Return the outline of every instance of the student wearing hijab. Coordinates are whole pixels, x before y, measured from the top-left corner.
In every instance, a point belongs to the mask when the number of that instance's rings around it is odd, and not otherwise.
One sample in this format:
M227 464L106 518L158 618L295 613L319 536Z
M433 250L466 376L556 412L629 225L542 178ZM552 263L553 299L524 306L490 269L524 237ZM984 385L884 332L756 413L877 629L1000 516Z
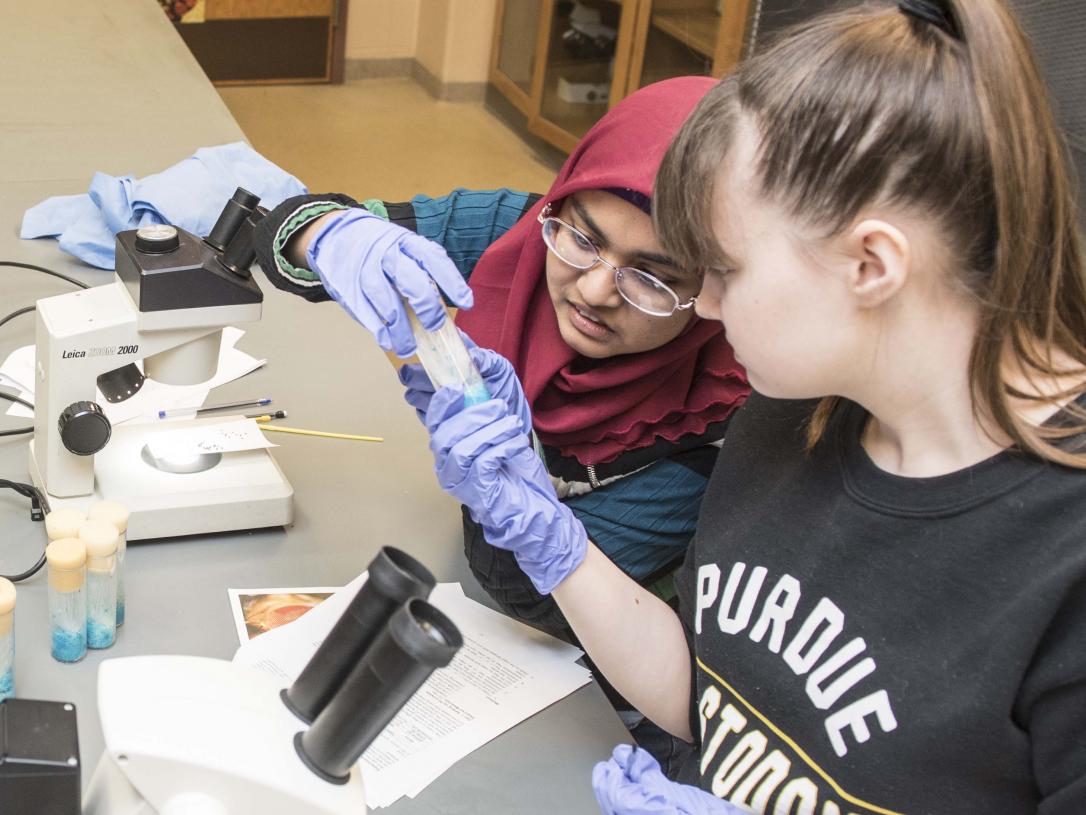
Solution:
M609 558L640 583L651 583L682 560L694 528L707 479L728 419L749 393L745 375L725 340L722 324L697 317L692 306L702 281L695 270L681 268L661 249L651 218L652 181L673 134L715 80L688 76L651 85L622 100L585 135L544 197L513 191L455 191L441 198L417 196L409 203L357 202L343 195L310 195L287 200L259 225L257 257L273 284L314 301L335 299L388 350L408 357L415 349L403 304L406 299L426 328L438 328L446 312L434 285L459 309L457 326L478 346L471 352L492 394L522 405L521 386L531 413L517 417L543 460L558 493ZM538 593L509 552L487 545L480 526L465 509L465 552L477 580L508 613L554 633L568 629L554 601ZM406 364L400 374L421 417L433 389L420 367Z

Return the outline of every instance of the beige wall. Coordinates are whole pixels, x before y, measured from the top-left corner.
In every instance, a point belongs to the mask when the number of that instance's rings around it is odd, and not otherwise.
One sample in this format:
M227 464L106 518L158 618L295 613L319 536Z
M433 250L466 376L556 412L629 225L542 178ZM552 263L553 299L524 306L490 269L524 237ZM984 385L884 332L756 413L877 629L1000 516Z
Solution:
M440 78L445 82L486 82L488 73L496 5L496 0L450 0L450 13L447 18L446 43L444 71Z
M413 57L431 74L443 83L483 83L487 78L496 0L367 0L352 0L349 13L346 52L347 59L374 59Z
M367 60L395 58L410 58L415 56L419 11L419 0L351 0L348 13L345 53L347 59Z
M443 78L447 46L448 19L455 0L420 0L420 4L415 59L431 74L439 79Z

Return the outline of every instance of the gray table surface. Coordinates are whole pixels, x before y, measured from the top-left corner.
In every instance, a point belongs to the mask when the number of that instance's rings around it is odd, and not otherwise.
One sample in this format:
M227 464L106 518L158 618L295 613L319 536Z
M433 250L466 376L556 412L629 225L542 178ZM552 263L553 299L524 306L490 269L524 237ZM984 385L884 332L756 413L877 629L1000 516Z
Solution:
M260 371L217 389L214 400L269 395L290 414L290 425L384 436L382 445L282 436L274 455L295 489L295 520L291 527L132 544L127 561L128 619L114 647L73 665L61 665L49 657L44 575L18 585L16 678L20 697L71 701L77 704L84 786L104 749L96 704L96 672L103 658L164 652L230 658L238 645L225 593L228 587L341 585L362 570L381 545L394 544L424 561L441 581L461 581L468 595L492 606L471 575L463 558L459 507L437 488L424 432L405 402L388 361L368 335L333 304L312 305L274 289L258 275L265 295L263 320L249 325L238 347L269 362ZM104 4L41 0L32 4L0 3L0 28L6 35L0 57L0 259L40 264L96 285L110 282L113 273L88 268L60 252L53 240L22 241L16 236L23 211L47 196L85 192L94 171L140 176L161 170L201 147L244 138L229 112L152 0L112 0ZM390 813L597 812L589 781L590 768L628 735L594 682L464 758L414 800L402 799ZM36 560L44 543L44 529L29 521L27 501L5 489L0 492L0 573L14 573ZM32 272L0 267L0 315L71 288L64 283ZM27 436L0 439L0 477L27 481ZM26 315L0 328L0 358L33 340L33 316ZM21 424L0 415L0 430Z

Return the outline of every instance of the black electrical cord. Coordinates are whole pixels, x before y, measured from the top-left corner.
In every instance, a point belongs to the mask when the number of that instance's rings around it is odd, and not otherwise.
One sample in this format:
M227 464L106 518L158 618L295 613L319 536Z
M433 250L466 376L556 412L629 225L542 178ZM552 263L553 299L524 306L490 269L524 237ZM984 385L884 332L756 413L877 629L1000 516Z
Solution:
M0 319L0 327L16 317L36 310L36 306L29 306L17 310L5 316L4 318Z
M33 485L0 479L0 488L7 488L15 491L31 500L31 521L43 521L50 508L46 496ZM82 289L90 288L90 286L74 278L44 267L20 262L0 260L0 266L20 268L45 274L65 281ZM24 572L12 575L0 575L13 582L19 582L33 576L44 566L46 560L44 551L35 564ZM0 319L0 327L18 316L34 311L36 306L28 306L12 312ZM33 404L16 395L0 392L0 398L34 409ZM34 427L27 427L0 431L0 437L33 433Z
M0 260L0 266L19 268L35 271L58 278L83 289L91 288L90 286L76 279L45 267L14 261L8 261ZM0 319L0 327L18 316L34 311L37 306L28 306L12 312ZM25 427L0 431L0 437L4 437L29 434L34 432L34 427ZM33 410L33 405L19 397L0 392L0 397L23 405Z
M4 399L24 406L33 410L34 405L18 396L0 391L0 399ZM27 427L0 431L0 437L7 436L21 435L34 432L34 427Z
M0 479L0 488L7 488L31 499L31 521L43 521L45 516L51 509L45 495L33 485L9 481L5 479ZM26 579L34 575L44 566L46 560L44 551L34 565L25 571L12 575L0 575L15 583Z
M0 266L5 266L25 269L42 273L61 279L83 289L91 288L90 286L76 279L50 269L40 266L20 262L0 260Z

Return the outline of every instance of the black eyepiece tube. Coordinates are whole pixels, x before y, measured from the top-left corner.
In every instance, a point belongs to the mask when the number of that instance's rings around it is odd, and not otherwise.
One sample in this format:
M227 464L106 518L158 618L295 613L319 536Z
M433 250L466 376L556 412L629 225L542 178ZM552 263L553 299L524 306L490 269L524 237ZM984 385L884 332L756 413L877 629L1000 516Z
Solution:
M219 252L229 243L242 224L259 202L259 197L239 186L222 211L210 234L205 238L206 242Z
M219 258L220 264L229 271L240 277L247 278L251 277L250 268L255 258L256 252L253 239L256 226L269 212L265 208L257 206L239 228L224 250Z
M413 557L398 549L386 546L380 550L368 567L368 578L291 687L282 692L282 699L290 710L307 724L314 721L387 625L394 612L411 599L428 597L436 582L429 570Z
M295 736L295 749L305 764L320 777L332 783L345 783L355 762L426 680L436 668L447 666L463 643L462 636L450 619L424 599L412 599L395 612L386 628L308 730Z

